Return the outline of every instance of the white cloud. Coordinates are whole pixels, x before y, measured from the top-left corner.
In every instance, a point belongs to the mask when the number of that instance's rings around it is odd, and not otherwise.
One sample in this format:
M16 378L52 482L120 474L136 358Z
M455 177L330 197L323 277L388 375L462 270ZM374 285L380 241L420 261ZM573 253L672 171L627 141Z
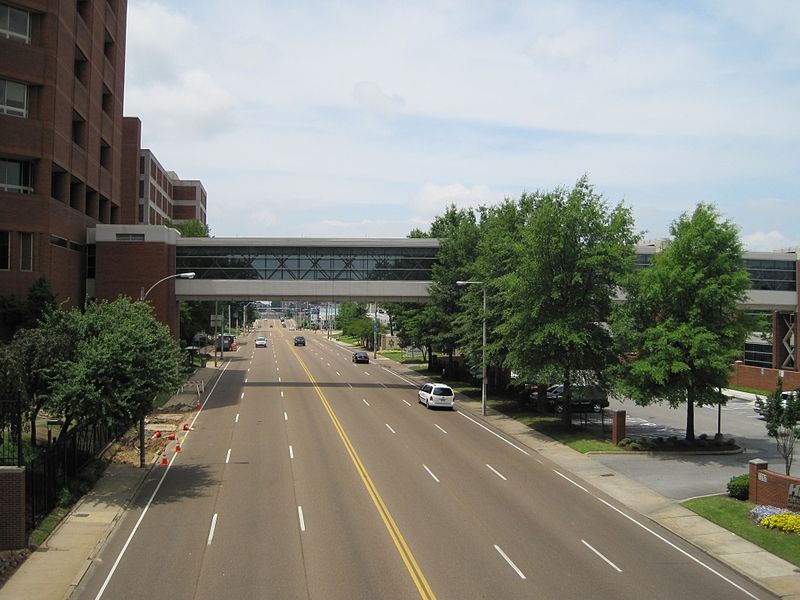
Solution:
M415 221L429 223L437 216L443 214L450 205L454 205L458 208L476 208L480 205L489 205L496 204L502 201L506 195L502 192L494 191L484 185L466 186L460 183L454 183L442 185L426 183L420 189L411 204L414 210Z
M767 232L759 231L743 236L742 241L746 249L756 251L773 251L779 249L790 247L798 247L798 240L792 241L780 232L774 230Z

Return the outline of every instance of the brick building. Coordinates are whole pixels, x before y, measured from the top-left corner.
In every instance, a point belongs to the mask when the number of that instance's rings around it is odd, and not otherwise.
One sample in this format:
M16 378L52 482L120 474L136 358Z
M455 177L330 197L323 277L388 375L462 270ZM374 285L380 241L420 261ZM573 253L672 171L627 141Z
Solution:
M56 294L73 305L80 304L85 294L85 244L87 228L99 223L116 223L120 221L122 149L123 76L124 72L127 0L80 0L69 2L54 0L14 0L13 4L0 0L0 291L24 297L33 281L44 275Z
M161 165L150 150L141 149L141 121L134 117L123 118L123 101L127 0L0 0L0 295L12 294L23 299L34 280L44 276L57 296L74 307L95 291L86 289L87 271L94 268L95 253L87 245L87 231L99 224L161 224L166 217L177 223L194 218L206 224L206 192L199 180L184 181ZM114 298L120 292L101 286L108 293L97 297Z

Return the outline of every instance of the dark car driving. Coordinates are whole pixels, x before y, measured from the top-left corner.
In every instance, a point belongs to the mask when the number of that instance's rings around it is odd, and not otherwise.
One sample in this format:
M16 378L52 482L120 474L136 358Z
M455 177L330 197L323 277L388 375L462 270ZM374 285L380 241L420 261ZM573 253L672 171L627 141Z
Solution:
M352 362L357 363L369 363L369 356L367 352L362 351L358 351L353 354L352 358Z
M306 345L306 341L304 337L302 336L296 336L294 339L294 346L304 346Z

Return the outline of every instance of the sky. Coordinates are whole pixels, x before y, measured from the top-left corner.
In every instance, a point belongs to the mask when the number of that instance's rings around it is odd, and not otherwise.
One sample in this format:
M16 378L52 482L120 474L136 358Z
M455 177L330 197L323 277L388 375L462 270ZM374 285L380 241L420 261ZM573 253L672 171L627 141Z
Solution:
M715 204L725 219L737 224L747 250L772 250L800 245L800 18L800 2L793 0L594 1L430 0L364 1L128 0L124 114L142 119L142 145L183 179L200 179L208 193L207 221L216 237L404 237L415 228L424 229L452 203L459 207L489 206L524 193L571 187L585 173L611 208L621 203L632 209L637 229L646 239L667 238L671 223L701 202Z

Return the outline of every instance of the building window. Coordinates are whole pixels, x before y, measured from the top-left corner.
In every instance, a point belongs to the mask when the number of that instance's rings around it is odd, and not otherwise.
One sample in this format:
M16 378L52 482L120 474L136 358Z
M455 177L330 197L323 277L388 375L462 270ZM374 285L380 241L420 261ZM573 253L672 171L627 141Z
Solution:
M83 52L76 45L75 49L74 68L74 76L82 83L84 87L88 88L89 84L89 75L90 69L88 60Z
M20 193L25 194L33 192L31 170L31 163L27 162L7 159L0 159L0 191Z
M101 139L100 152L100 162L101 166L108 170L111 170L111 147L105 140Z
M18 82L0 79L0 114L8 114L23 117L27 117L27 85Z
M10 231L0 231L0 271L5 271L10 270Z
M77 0L77 6L76 4L77 11L79 15L84 22L88 24L89 20L89 0Z
M74 143L82 148L86 149L86 123L85 119L73 110L72 129L72 139Z
M33 271L33 234L31 233L20 232L18 235L20 242L20 271Z
M105 84L103 84L102 105L102 109L105 114L113 118L113 96L111 92Z
M115 45L114 41L111 37L110 33L106 30L105 34L103 51L106 58L112 66L115 66Z
M30 13L26 11L11 7L5 4L0 4L0 37L22 41L29 44L31 40L30 33Z

